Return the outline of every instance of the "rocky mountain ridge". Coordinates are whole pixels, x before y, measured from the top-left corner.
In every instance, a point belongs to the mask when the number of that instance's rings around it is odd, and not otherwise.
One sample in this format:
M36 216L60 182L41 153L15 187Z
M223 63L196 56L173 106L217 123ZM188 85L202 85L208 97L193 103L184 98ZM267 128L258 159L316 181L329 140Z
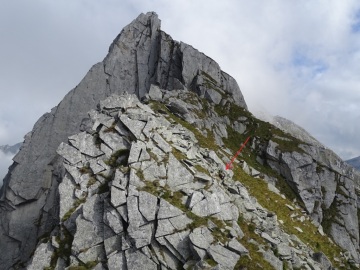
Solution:
M359 171L360 171L360 157L356 157L349 160L346 160L347 163L352 166Z
M141 15L124 29L112 44L104 61L95 65L76 88L71 91L58 106L38 120L33 129L26 137L22 149L17 155L1 190L0 209L0 269L112 269L121 265L122 269L138 269L148 267L155 269L176 269L180 267L199 269L237 269L242 266L251 269L280 269L287 268L322 269L355 267L359 262L358 184L354 170L331 152L311 143L302 141L270 124L257 119L248 111L239 87L233 78L221 70L216 62L190 46L174 40L160 29L160 21L154 12ZM225 164L249 135L252 139L239 157L232 171L225 170Z
M206 100L200 101L194 93L184 90L166 91L152 85L147 100L150 106L140 103L135 95L112 96L101 102L99 110L88 112L91 120L85 131L69 137L68 143L62 143L56 152L64 159L65 175L59 187L60 202L59 223L52 232L41 240L27 269L63 268L79 266L97 269L234 269L253 266L265 269L270 266L275 269L308 267L323 269L331 268L331 262L323 253L314 251L294 234L288 234L277 219L277 215L260 205L243 184L235 178L232 170L225 170L225 163L230 159L229 149L216 147L216 142L212 143L215 150L201 147L196 135L181 124L181 119L191 119L206 106L212 107ZM221 120L228 123L228 118L215 115L216 121L209 130L206 139L211 140L210 132L219 136L218 140L227 137L225 133L217 135L217 130L222 128ZM303 226L308 227L309 217L303 214L297 216L296 206L289 202L288 210ZM251 175L255 175L255 170L243 162L240 166ZM270 191L281 200L280 191L269 182ZM256 256L248 250L255 250L261 254L257 261L249 261L249 257ZM245 240L244 230L252 229L253 238ZM197 118L196 123L211 121L211 117ZM322 236L325 244L334 247L326 236ZM300 233L304 233L300 227L294 227ZM339 252L337 260L344 260ZM321 237L321 230L315 234ZM257 182L265 180L253 178Z
M23 143L18 143L16 144L11 146L9 145L4 145L0 146L0 151L4 153L5 154L11 154L15 155L19 150L22 144Z

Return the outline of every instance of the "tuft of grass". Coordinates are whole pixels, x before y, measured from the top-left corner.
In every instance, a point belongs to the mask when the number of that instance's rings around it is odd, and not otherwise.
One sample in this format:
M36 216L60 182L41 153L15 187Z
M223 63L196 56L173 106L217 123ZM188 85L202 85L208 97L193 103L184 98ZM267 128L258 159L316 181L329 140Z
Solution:
M70 217L78 207L86 201L86 197L84 198L78 199L73 203L73 207L71 208L67 211L62 219L62 222L65 222L69 217L70 219Z
M87 186L88 188L95 184L97 181L95 177L93 176L91 176L88 181Z
M112 154L110 158L108 160L104 161L105 163L106 164L111 167L114 168L118 167L122 165L124 166L128 164L128 159L130 151L129 149L121 149ZM118 159L122 157L123 157L119 163Z

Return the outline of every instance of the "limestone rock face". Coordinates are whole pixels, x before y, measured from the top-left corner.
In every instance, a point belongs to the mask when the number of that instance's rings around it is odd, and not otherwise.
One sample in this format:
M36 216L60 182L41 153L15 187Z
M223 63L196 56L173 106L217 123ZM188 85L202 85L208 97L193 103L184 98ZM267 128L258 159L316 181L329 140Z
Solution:
M97 269L175 269L191 267L198 269L236 269L249 254L249 250L244 246L250 243L243 240L244 234L239 225L239 217L247 222L255 222L257 232L265 244L254 243L269 263L280 269L285 261L290 266L295 261L302 266L316 269L324 265L332 265L324 253L316 253L299 240L297 246L281 228L276 218L257 202L240 182L234 180L232 171L224 171L224 163L218 156L223 152L218 149L209 151L199 145L193 132L177 122L171 113L165 115L145 104L140 103L135 94L125 93L119 96L115 95L108 98L107 106L99 106L97 112L91 111L93 128L68 137L68 141L59 145L57 151L63 162L64 175L59 186L59 196L60 210L57 221L47 237L38 242L34 253L26 265L27 269L54 268L59 269L78 266ZM105 136L96 141L97 135L109 121L115 126L124 128L106 130L113 135L123 138L116 143L122 145L122 141L128 142L126 149L113 147L106 153L98 150L106 141ZM142 128L135 132L130 130L135 126L125 126L133 111L149 117L140 120ZM178 99L187 95L186 100L196 99L197 95L184 89L172 92L172 98ZM155 109L161 102L171 104L157 95L155 100L148 100ZM158 168L151 173L147 172L152 165ZM113 119L104 122L104 114ZM277 256L269 247L277 247ZM159 168L164 168L164 173L159 173ZM212 262L215 266L207 265L208 261ZM100 165L104 169L99 169L94 164ZM193 113L191 109L185 113ZM294 246L292 253L290 246Z
M190 87L193 80L202 69L215 77L216 84L223 85L229 95L227 98L246 108L242 95L234 79L222 71L216 62L188 45L174 41L170 36L160 30L160 21L155 13L151 13L142 14L122 30L111 45L108 54L103 61L94 65L79 84L65 96L63 100L48 113L44 114L35 124L33 130L26 135L20 152L16 155L10 171L4 180L4 184L1 190L0 205L0 234L2 238L0 242L0 265L7 268L15 261L22 261L27 259L35 247L36 239L50 230L58 219L59 205L57 191L59 183L63 177L62 159L70 158L70 156L58 157L56 151L60 143L67 142L67 137L89 129L88 123L91 118L87 113L103 100L115 93L127 92L141 98L148 92L151 83L159 85L163 89L169 90ZM79 155L74 153L84 150L82 145L89 137L83 133L69 141L74 147L71 162L78 162ZM109 137L99 150L89 146L85 154L91 156L100 155L112 148L112 143L117 143L117 138ZM196 55L198 61L197 65L193 66L194 60L190 55ZM131 119L123 125L132 125L136 120ZM67 151L68 146L65 146L57 152ZM107 136L104 132L97 136ZM99 123L105 120L98 118Z
M305 206L305 208L315 222L324 226L326 231L334 240L339 245L350 252L355 259L359 262L359 228L357 210L359 206L358 203L357 187L358 177L355 171L330 150L316 145L305 144L301 146L301 153L295 151L291 152L283 152L278 150L276 143L270 141L266 150L266 163L273 169L285 177L290 185L300 197Z

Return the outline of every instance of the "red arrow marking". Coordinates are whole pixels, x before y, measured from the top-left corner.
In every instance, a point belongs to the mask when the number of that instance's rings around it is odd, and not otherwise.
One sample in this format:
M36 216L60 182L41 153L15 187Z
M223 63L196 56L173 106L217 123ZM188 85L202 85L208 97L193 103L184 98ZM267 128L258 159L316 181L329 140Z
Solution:
M236 153L228 164L226 164L226 170L228 170L232 168L232 164L236 158L241 152L245 146L248 141L249 141L250 137L250 135L241 146L239 150Z

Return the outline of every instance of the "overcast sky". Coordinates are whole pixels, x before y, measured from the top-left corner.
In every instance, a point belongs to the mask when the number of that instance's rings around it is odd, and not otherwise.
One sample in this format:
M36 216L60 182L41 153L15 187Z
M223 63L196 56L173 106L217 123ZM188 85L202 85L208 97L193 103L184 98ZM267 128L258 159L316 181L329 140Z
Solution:
M40 116L59 103L66 93L77 85L92 65L102 60L106 55L109 46L119 32L142 12L156 11L162 22L162 29L175 39L190 44L218 62L223 70L236 78L251 112L260 110L287 118L307 129L310 133L345 159L360 156L360 145L358 139L360 131L360 0L305 0L299 1L277 0L225 0L221 1L203 0L136 0L126 1L106 0L98 1L92 0L32 1L19 0L0 2L0 144L14 144L23 140L23 136L29 131Z

